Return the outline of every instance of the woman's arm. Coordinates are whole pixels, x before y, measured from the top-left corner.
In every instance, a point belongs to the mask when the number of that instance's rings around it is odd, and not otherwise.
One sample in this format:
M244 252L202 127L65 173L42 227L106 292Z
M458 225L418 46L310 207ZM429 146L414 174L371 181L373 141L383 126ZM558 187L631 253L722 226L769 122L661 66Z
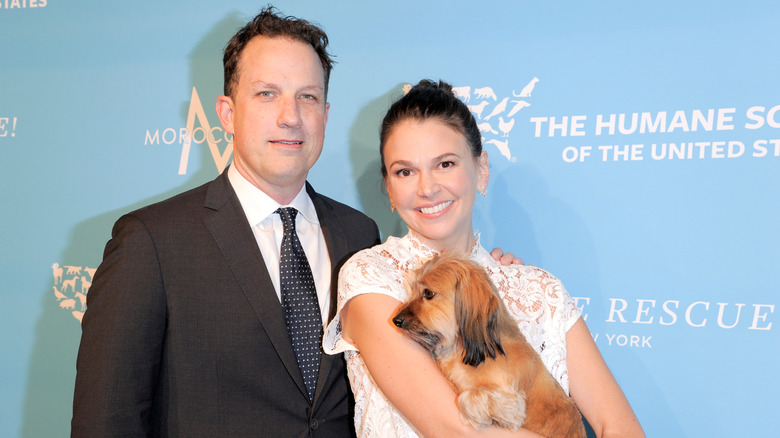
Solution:
M645 437L644 433L629 403L602 357L584 321L580 317L566 335L568 373L570 382L570 392L577 405L598 437L602 438L615 437Z
M401 304L397 299L381 294L364 294L350 299L341 311L342 336L359 350L371 375L391 403L426 437L484 437L534 437L539 435L526 431L513 432L505 429L489 428L478 431L461 421L456 404L456 394L433 360L429 352L401 332L392 324L391 319Z

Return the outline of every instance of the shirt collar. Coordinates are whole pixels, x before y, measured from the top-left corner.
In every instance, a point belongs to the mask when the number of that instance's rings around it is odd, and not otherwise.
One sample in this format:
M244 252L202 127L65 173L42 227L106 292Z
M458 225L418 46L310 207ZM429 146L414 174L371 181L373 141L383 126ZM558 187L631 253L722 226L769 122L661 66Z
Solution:
M231 165L228 170L228 178L240 202L249 222L252 226L256 226L273 214L280 207L294 207L304 219L314 224L319 225L318 219L314 205L307 193L305 184L289 205L281 205L265 193L251 183L236 170L235 166Z

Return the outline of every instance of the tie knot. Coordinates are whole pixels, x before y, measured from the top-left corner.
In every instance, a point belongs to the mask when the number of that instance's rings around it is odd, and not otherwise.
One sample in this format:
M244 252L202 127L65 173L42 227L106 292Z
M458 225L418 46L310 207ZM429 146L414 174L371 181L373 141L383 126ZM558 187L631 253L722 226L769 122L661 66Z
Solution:
M290 230L295 230L295 219L297 215L298 211L293 207L284 207L276 209L276 211L280 216L282 220L284 229L285 231Z

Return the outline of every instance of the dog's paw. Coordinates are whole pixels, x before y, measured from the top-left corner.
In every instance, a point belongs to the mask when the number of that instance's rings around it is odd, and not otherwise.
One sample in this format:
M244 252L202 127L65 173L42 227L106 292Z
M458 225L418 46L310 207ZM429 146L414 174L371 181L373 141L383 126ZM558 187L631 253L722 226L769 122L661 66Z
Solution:
M484 388L474 388L460 393L457 400L460 414L462 420L477 429L487 426L496 425L514 430L518 429L522 426L525 416L525 401L523 395L518 393L495 388L490 389Z
M524 425L526 414L525 394L521 392L502 390L495 391L495 396L490 398L490 408L492 413L492 417L496 425L513 430L517 430Z
M462 420L477 429L494 424L490 411L490 394L485 389L470 389L460 393L457 400L460 414Z

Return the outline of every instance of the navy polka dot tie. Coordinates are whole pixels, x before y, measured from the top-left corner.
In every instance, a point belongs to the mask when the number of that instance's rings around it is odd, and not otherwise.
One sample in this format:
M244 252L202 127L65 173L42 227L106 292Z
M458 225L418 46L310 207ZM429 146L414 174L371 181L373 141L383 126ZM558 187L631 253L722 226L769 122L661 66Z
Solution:
M281 247L280 274L280 283L282 302L287 327L310 400L313 400L321 355L320 347L323 327L315 286L311 269L295 229L295 219L298 212L295 208L289 207L275 210L280 214L283 223L284 231Z

